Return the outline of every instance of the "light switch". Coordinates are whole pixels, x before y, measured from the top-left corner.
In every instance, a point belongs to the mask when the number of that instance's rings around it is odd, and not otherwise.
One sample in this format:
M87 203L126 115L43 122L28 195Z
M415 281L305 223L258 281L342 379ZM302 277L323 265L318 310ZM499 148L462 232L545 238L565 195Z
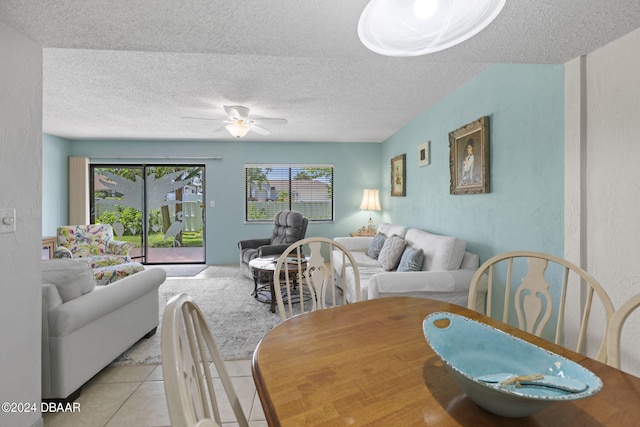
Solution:
M211 208L215 208L215 201L213 200L210 201L210 206Z
M0 209L0 233L14 233L16 230L16 210L11 208L6 208L4 209Z

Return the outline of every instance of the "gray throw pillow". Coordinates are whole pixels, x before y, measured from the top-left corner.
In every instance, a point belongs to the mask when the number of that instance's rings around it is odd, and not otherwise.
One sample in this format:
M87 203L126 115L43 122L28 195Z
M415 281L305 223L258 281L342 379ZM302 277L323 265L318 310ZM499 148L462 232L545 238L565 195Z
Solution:
M406 247L402 255L397 271L400 272L417 271L421 271L424 258L424 253L422 249L414 249L410 247Z
M385 271L390 271L396 268L406 245L406 241L402 238L398 236L391 236L386 239L379 254L378 261Z
M370 258L374 259L378 259L381 250L386 239L385 235L381 234L382 233L377 233L374 237L370 243L368 247L367 254Z

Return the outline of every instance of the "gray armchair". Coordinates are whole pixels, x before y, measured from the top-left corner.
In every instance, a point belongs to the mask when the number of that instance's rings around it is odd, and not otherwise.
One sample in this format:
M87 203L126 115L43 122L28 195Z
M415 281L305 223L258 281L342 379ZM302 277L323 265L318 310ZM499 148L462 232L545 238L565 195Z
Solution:
M244 240L237 243L240 251L240 267L243 274L250 278L254 278L248 263L254 258L272 255L280 255L293 243L305 237L308 221L300 212L295 211L285 210L277 213L274 218L274 227L272 236L267 238Z

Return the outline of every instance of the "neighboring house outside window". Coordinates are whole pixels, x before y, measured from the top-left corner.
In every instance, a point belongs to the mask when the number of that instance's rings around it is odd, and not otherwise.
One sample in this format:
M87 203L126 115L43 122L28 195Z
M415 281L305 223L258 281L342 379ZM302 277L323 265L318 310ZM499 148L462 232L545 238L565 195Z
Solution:
M312 222L322 222L333 221L333 165L271 165L245 164L245 222L272 222L276 213L282 210L294 210L299 211Z

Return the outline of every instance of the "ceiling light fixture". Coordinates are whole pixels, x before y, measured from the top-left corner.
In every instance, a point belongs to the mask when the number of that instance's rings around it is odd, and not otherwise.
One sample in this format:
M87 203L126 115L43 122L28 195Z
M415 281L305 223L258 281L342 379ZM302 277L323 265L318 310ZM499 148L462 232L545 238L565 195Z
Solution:
M232 123L224 127L229 131L229 133L233 136L238 139L245 136L248 132L251 126L247 124L240 120L236 120Z
M361 41L368 49L380 54L390 56L418 56L443 50L458 44L472 37L488 26L502 10L507 0L371 0L362 13L358 25L358 34Z

